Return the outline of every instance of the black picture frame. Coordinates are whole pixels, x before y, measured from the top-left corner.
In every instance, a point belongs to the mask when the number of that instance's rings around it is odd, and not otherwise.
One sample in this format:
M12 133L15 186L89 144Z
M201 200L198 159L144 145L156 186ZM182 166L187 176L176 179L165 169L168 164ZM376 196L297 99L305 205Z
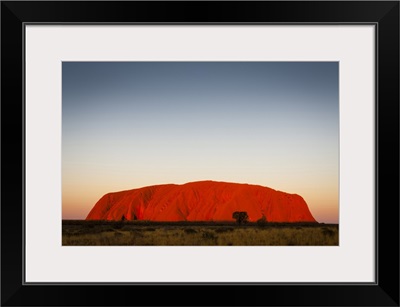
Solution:
M1 1L1 191L1 306L10 306L212 306L399 306L399 1L190 1L171 1ZM53 284L25 284L23 275L24 257L23 225L24 181L24 24L33 23L151 23L198 24L209 23L240 24L249 23L304 24L372 24L376 26L376 174L376 282L372 284L349 283L327 284L264 284L260 283L238 284L199 283L185 284L71 284L65 285Z

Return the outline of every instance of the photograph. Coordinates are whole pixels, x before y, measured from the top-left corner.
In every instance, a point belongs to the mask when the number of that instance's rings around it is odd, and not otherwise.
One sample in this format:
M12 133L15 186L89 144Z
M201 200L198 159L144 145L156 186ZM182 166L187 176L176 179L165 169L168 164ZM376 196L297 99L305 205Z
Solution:
M259 246L339 245L339 62L273 62L249 61L155 62L66 62L62 62L62 245L84 245Z

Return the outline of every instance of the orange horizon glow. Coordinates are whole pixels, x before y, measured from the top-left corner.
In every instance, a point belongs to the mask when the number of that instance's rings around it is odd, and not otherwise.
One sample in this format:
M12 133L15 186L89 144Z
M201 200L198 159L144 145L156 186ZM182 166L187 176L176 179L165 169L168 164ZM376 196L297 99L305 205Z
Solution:
M90 191L86 188L79 188L66 185L63 189L63 196L62 200L63 204L63 208L62 215L63 219L80 220L84 220L97 202L104 195L108 193L141 188L146 186L142 186L128 187L126 184L125 187L119 188L115 185L110 185L107 191L104 187L102 192L96 193L96 187L93 187L94 191ZM313 217L320 223L330 223L337 224L339 223L338 200L338 194L325 192L311 194L305 188L303 192L278 189L273 187L260 184L256 184L288 193L300 195L306 202ZM188 182L168 182L174 184L183 184ZM162 183L148 184L147 186L162 184L167 184L164 182ZM74 193L69 193L68 188L73 189ZM249 182L241 182L243 183L254 184Z

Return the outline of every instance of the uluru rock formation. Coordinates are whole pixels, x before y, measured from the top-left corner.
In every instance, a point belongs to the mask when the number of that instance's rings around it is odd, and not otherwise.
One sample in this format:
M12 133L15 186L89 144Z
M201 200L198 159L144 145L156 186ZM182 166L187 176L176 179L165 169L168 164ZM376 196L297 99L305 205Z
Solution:
M303 198L296 194L291 194L258 185L210 181L189 182L183 185L169 184L157 185L106 194L96 203L85 220L138 220L161 221L234 221L232 214L236 211L247 211L250 221L256 221L264 215L269 222L316 222Z

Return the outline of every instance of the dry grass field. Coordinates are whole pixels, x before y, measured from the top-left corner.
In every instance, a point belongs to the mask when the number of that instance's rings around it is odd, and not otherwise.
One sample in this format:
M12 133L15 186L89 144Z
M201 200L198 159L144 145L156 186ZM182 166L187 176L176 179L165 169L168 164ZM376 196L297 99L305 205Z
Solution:
M147 245L158 246L300 246L304 245L317 246L334 246L339 244L338 224L298 223L266 223L262 224L252 223L238 224L234 222L230 223L208 222L166 222L168 223L142 221L122 222L90 221L80 221L64 220L62 224L62 246L69 246L73 245L78 246L96 245L104 246L108 245L121 246L143 246Z

